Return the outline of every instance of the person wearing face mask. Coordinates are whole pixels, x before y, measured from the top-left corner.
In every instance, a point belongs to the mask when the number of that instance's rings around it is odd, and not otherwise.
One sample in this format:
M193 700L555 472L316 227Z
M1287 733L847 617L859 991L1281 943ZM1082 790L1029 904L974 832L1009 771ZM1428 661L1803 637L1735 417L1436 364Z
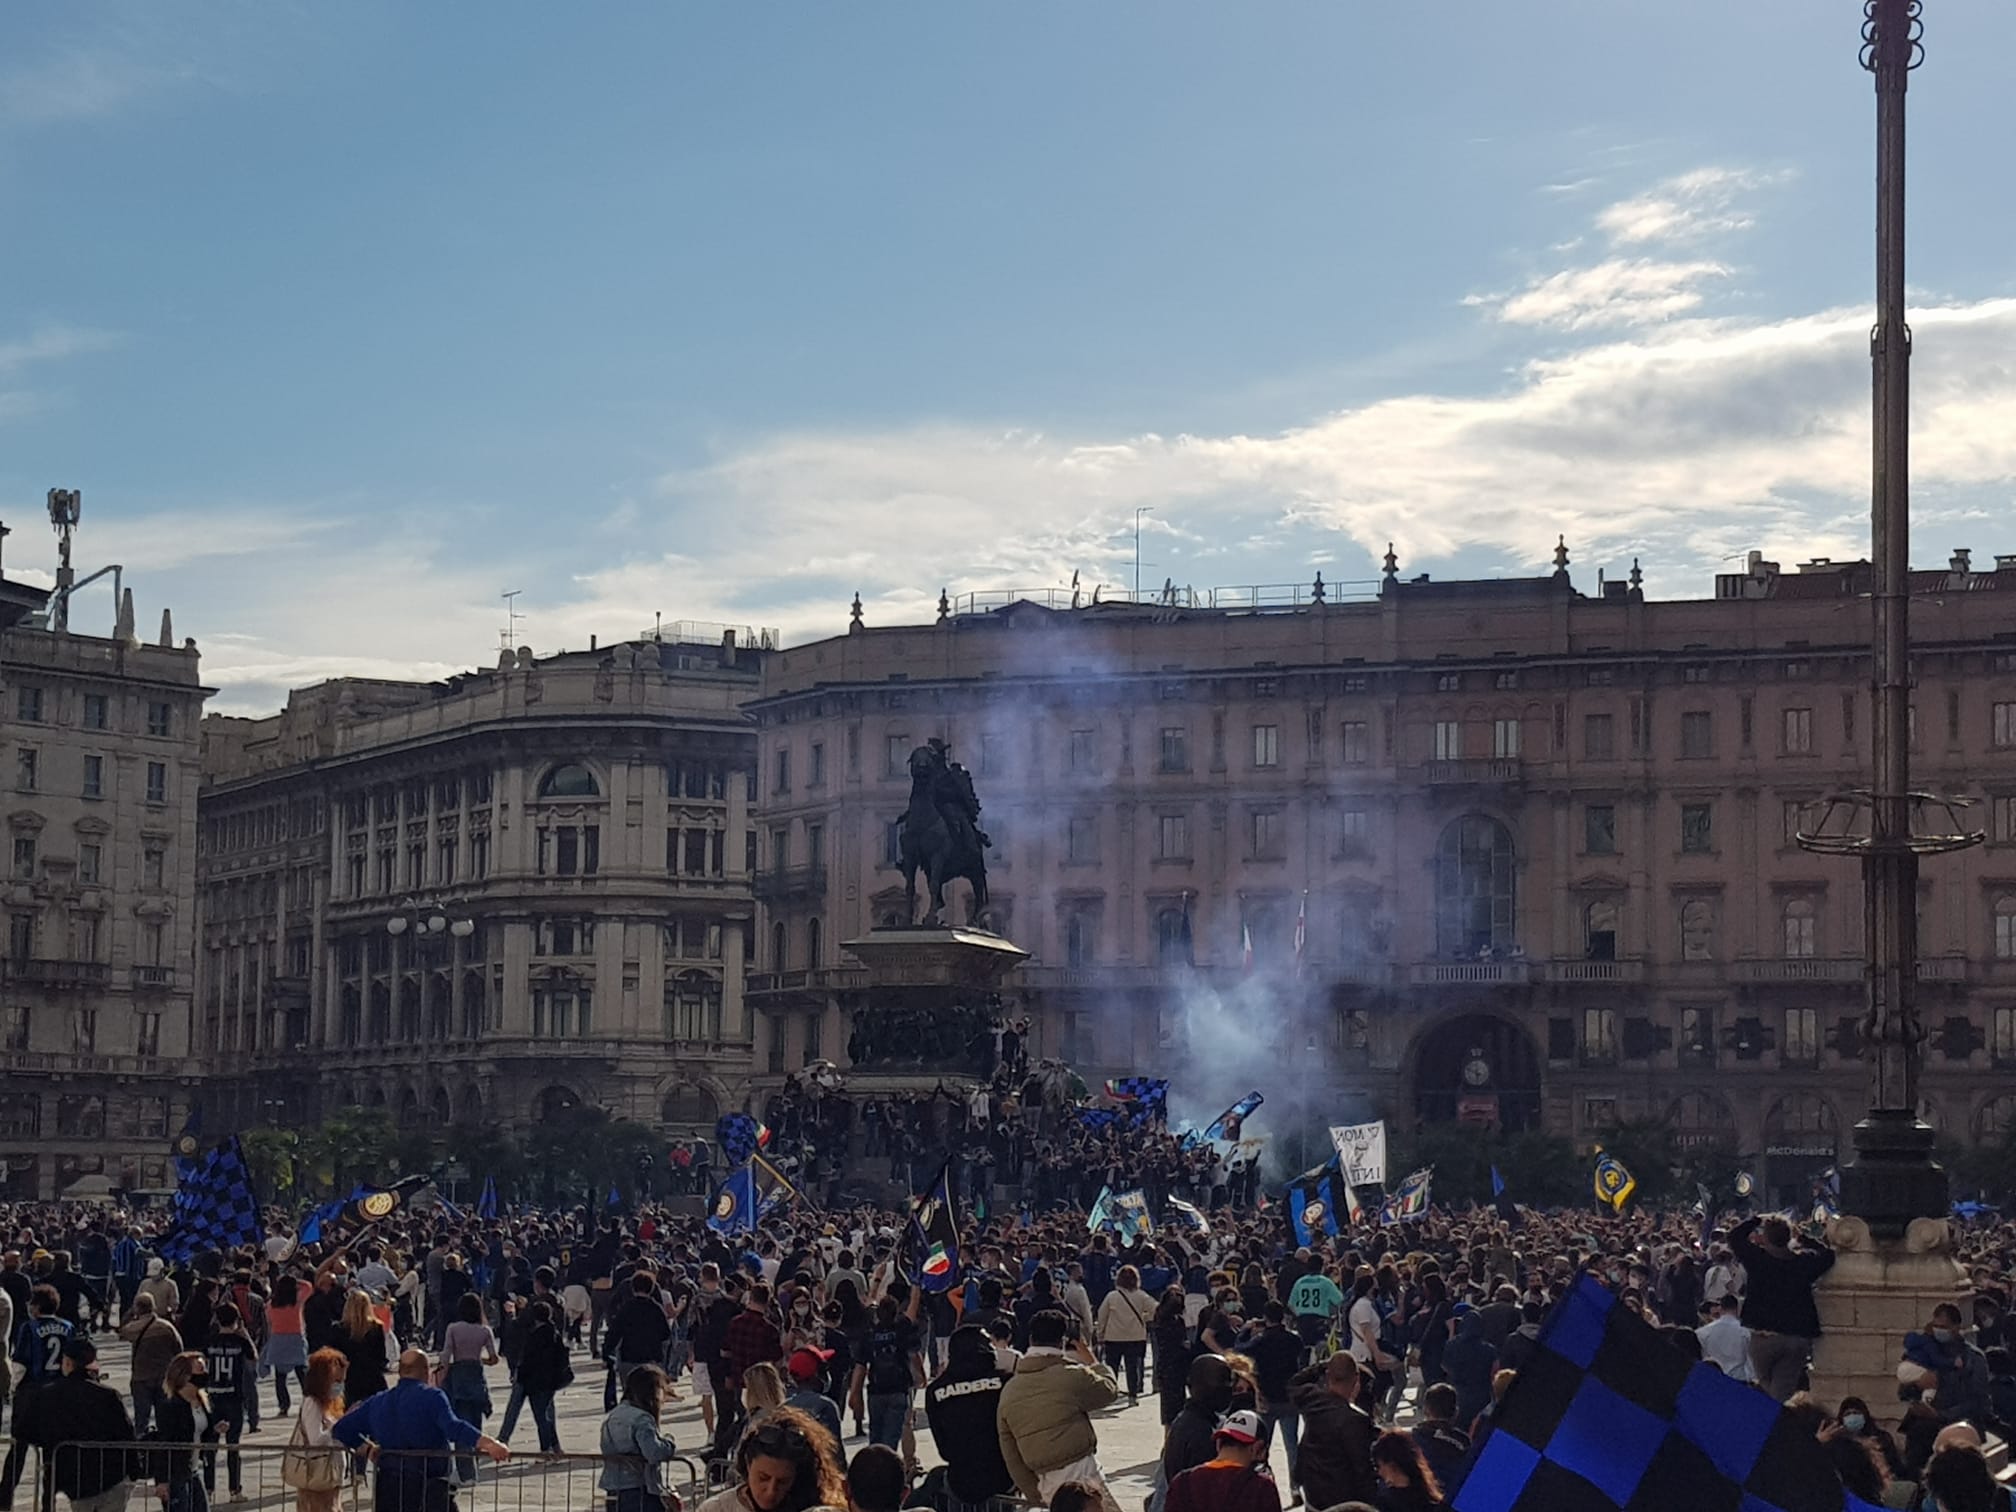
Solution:
M1937 1391L1932 1402L1915 1401L1907 1409L1906 1418L1935 1418L1946 1425L1965 1421L1984 1430L1993 1420L1989 1396L1989 1373L1985 1355L1964 1339L1959 1308L1944 1302L1935 1308L1927 1332L1937 1364Z
M1857 1439L1872 1447L1881 1459L1891 1480L1903 1478L1903 1463L1895 1438L1872 1419L1867 1403L1862 1398L1850 1396L1843 1399L1839 1406L1838 1420L1843 1434Z
M823 1323L819 1316L814 1297L809 1287L801 1285L794 1290L783 1333L783 1346L787 1357L795 1350L820 1348L823 1337Z

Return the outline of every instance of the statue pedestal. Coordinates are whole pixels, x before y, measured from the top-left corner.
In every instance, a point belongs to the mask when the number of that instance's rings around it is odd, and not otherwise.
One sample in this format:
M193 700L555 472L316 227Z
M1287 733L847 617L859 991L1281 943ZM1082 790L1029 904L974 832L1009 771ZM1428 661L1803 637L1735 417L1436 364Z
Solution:
M1971 1289L1966 1273L1954 1258L1950 1229L1945 1219L1913 1219L1901 1239L1875 1239L1864 1221L1851 1215L1830 1223L1827 1237L1836 1250L1836 1263L1814 1289L1823 1335L1816 1343L1811 1373L1813 1394L1832 1411L1844 1395L1864 1397L1875 1417L1894 1428L1903 1411L1897 1397L1896 1367L1902 1358L1903 1334L1926 1327L1933 1309L1943 1301L1964 1305Z
M851 992L843 1005L853 1020L848 1049L850 1086L881 1091L927 1089L948 1078L985 1079L993 1070L995 1039L992 1030L1001 1017L1000 990L1003 979L1029 955L1001 936L975 928L900 927L875 930L842 946L865 967L865 985Z

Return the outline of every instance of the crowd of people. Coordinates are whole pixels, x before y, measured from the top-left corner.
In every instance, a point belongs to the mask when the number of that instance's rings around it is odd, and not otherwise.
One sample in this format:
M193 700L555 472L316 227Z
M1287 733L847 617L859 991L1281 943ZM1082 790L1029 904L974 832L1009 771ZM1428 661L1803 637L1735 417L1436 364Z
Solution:
M1150 1506L1160 1512L1350 1506L1423 1512L1448 1505L1556 1302L1588 1273L1676 1349L1780 1400L1821 1442L1844 1487L1879 1505L1997 1512L1980 1442L2016 1429L2016 1325L2008 1306L2016 1227L1996 1224L1962 1234L1973 1297L1937 1308L1907 1340L1895 1401L1817 1400L1807 1391L1817 1283L1833 1259L1822 1237L1766 1215L1707 1229L1694 1213L1442 1213L1295 1246L1278 1212L1215 1203L1207 1231L1167 1227L1125 1242L1067 1205L965 1218L950 1288L917 1285L898 1210L785 1208L735 1237L658 1206L627 1212L527 1211L496 1219L409 1209L366 1231L302 1245L277 1220L264 1247L163 1265L159 1216L21 1206L0 1215L0 1315L15 1366L3 1506L34 1460L77 1507L116 1507L131 1474L155 1479L169 1512L199 1512L242 1486L239 1445L264 1431L287 1438L303 1512L333 1512L349 1447L377 1447L380 1506L437 1510L511 1445L604 1454L607 1503L619 1512L662 1506L676 1454L706 1463L719 1487L702 1512L791 1512L822 1505L996 1512L1012 1503L1117 1508L1100 1432L1113 1413L1155 1412L1164 1438ZM1080 1184L1159 1188L1141 1145L1067 1134ZM107 1468L64 1461L59 1444L136 1440L150 1433L170 1448ZM596 1441L562 1444L555 1399L599 1391L605 1416ZM125 1399L96 1380L97 1345L114 1332L132 1347ZM675 1446L666 1406L679 1395L698 1404L704 1436ZM490 1382L500 1364L510 1383L500 1415ZM918 1435L928 1433L939 1463L926 1474ZM1186 1154L1171 1141L1147 1144L1150 1159ZM1158 1190L1185 1187L1173 1163Z

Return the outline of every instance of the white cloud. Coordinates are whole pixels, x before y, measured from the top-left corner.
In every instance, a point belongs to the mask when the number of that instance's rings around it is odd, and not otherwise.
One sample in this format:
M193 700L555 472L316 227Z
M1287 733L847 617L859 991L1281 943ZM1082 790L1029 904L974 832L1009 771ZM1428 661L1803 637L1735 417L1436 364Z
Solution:
M1699 240L1749 228L1755 217L1739 205L1739 197L1783 180L1787 175L1750 169L1704 167L1670 178L1645 193L1608 206L1596 216L1596 226L1618 245Z
M55 323L37 326L25 336L0 342L0 373L12 372L34 363L59 360L116 346L121 339L118 333Z
M1509 323L1547 326L1569 330L1658 323L1695 310L1703 300L1702 285L1709 280L1728 277L1729 269L1712 261L1671 262L1648 259L1611 259L1594 266L1567 270L1536 280L1520 292L1497 301L1497 317Z

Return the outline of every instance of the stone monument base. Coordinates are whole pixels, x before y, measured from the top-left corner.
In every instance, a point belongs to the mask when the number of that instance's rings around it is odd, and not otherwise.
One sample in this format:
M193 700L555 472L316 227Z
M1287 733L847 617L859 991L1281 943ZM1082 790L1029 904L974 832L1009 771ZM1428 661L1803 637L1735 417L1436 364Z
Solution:
M1862 1219L1850 1216L1829 1223L1828 1240L1836 1250L1836 1263L1814 1290L1823 1333L1815 1347L1811 1373L1813 1394L1832 1411L1843 1396L1862 1396L1873 1416L1893 1430L1903 1414L1895 1369L1903 1357L1903 1334L1925 1328L1936 1305L1953 1302L1965 1311L1971 1287L1965 1272L1953 1257L1950 1227L1944 1219L1922 1218L1912 1221L1901 1239L1876 1239Z

